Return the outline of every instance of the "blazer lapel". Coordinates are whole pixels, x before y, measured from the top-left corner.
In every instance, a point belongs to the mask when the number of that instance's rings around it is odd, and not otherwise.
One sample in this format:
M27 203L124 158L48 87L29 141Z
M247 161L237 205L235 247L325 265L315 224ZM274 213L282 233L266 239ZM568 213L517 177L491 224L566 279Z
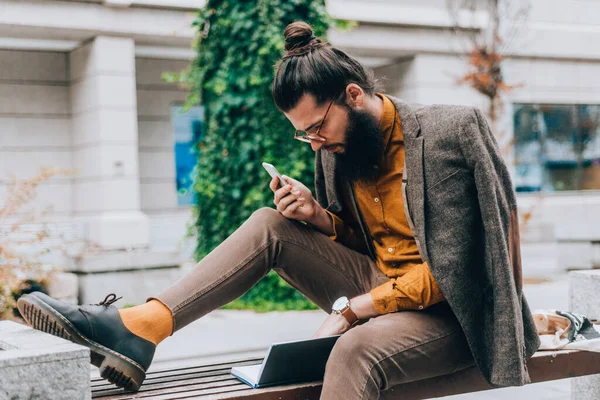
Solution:
M395 97L389 96L390 100L394 103L399 114L405 143L405 163L403 175L403 189L406 215L412 230L421 256L424 261L428 261L428 257L425 234L424 205L425 194L423 154L424 142L419 123L415 113L411 106L407 103Z
M420 136L409 141L405 141L405 167L404 174L407 178L403 178L405 187L405 198L407 213L407 218L412 219L413 225L413 233L423 261L428 261L428 255L426 245L424 210L424 200L425 196L424 183L423 156L423 137Z

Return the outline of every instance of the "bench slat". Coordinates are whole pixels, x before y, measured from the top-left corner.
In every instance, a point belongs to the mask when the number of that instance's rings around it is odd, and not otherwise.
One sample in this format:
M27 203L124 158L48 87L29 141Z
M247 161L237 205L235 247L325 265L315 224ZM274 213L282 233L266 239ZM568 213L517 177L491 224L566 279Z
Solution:
M249 389L247 385L241 382L230 373L232 366L252 365L262 362L262 358L257 359L253 359L243 360L197 367L179 368L172 370L162 370L149 372L143 385L137 393L135 398L144 398L155 395L160 395L163 391L168 390L172 393L202 389L209 389L216 386L223 386L223 382L229 382L229 385L237 385L241 389ZM92 388L93 398L98 399L122 400L130 397L130 395L99 377L92 380Z
M222 375L215 376L211 376L199 378L190 378L185 380L161 382L148 385L144 384L137 393L141 395L170 388L189 388L194 389L214 386L223 382L233 382L238 381L233 376ZM100 395L104 396L115 395L122 393L122 389L116 389L114 385L111 387L107 386L100 389L93 389L98 396Z
M158 378L173 376L184 374L218 371L218 370L227 371L227 375L233 366L240 366L258 364L262 363L263 358L251 358L249 359L242 359L219 363L196 366L176 368L161 370L152 370L148 372L145 382L151 381ZM96 384L106 384L107 381L99 377L92 378L92 387Z
M535 383L600 373L600 353L569 350L564 351L539 351L528 361L528 368L532 382ZM400 385L385 392L385 399L401 398L400 394L408 398L417 400L475 392L492 389L490 385L486 382L479 370L475 367L471 367L453 374ZM398 392L397 398L393 395Z
M321 391L321 382L317 382L287 385L260 389L253 389L235 378L230 373L231 366L248 365L259 363L263 360L257 358L210 365L150 372L139 392L135 394L129 394L98 379L92 381L92 394L94 399L113 400L140 399L151 400L174 399L241 399L280 400L318 399ZM399 385L382 393L386 399L425 399L492 389L476 367L471 367L453 374L431 378ZM533 383L555 380L600 373L600 353L567 350L565 351L542 351L535 354L528 363L528 369Z
M150 387L156 384L160 384L166 382L170 382L183 384L194 379L203 379L207 380L214 379L219 379L222 377L232 378L231 371L231 367L227 368L217 369L210 371L199 372L195 371L186 372L182 371L176 375L158 376L152 376L144 381L144 387ZM105 388L112 388L115 386L104 380L100 380L93 383L92 387L97 390L101 390Z

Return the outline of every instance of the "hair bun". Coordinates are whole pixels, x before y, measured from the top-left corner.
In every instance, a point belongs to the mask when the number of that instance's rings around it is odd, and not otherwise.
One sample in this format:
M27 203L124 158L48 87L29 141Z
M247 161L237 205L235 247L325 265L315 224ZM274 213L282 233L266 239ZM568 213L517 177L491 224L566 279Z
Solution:
M293 50L297 50L310 44L310 43L314 38L313 31L311 26L304 22L298 21L290 24L286 27L284 31L285 49L288 52Z

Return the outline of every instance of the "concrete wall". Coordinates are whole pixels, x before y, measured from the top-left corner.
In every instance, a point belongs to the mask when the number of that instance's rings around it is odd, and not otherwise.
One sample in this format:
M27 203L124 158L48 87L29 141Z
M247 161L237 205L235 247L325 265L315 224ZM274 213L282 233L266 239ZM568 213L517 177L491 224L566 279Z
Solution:
M21 179L38 175L42 166L51 166L69 169L73 167L71 151L69 82L66 53L61 53L9 50L0 50L0 198L4 198L7 184L12 176ZM41 184L38 191L39 197L31 203L40 209L51 207L55 216L67 216L71 214L73 206L71 177L60 176Z
M84 42L100 35L126 37L133 39L138 45L181 46L188 48L195 32L191 25L195 17L195 13L180 9L133 7L112 7L99 2L47 1L23 1L0 0L0 38L31 38L45 40L71 40Z
M402 59L397 63L375 69L376 76L385 77L384 81L388 93L399 96L408 101L423 104L457 104L485 106L484 99L469 87L456 85L456 81L464 69L464 61L459 57L450 55L434 54L419 54L407 59Z
M149 214L177 212L179 208L177 204L174 143L174 135L171 120L171 106L178 103L182 103L186 100L187 94L175 85L164 83L161 78L162 72L178 72L185 68L189 63L185 61L144 58L136 58L136 68L138 111L139 146L141 197L141 206L143 211Z
M600 60L574 60L519 58L505 60L504 66L505 82L523 86L513 90L507 97L507 102L563 104L600 104ZM454 55L440 54L419 54L415 56L375 70L378 76L387 76L389 93L401 94L403 98L425 104L439 103L444 104L464 104L486 108L487 103L485 98L466 85L457 85L457 80L466 73L466 58Z
M73 81L78 84L82 79L69 77L69 53L11 50L0 50L0 198L4 199L11 176L21 179L37 175L43 166L75 169L73 147L85 147L80 140L73 140L71 121L71 94ZM188 65L188 61L150 58L136 58L135 72L137 87L140 199L142 211L150 216L151 247L164 248L173 248L181 244L190 215L190 208L178 207L176 198L174 137L171 122L171 105L185 102L187 94L177 86L164 83L160 75L166 71L180 71ZM57 176L39 186L37 198L23 212L30 210L51 209L47 217L69 222L74 214L74 188L77 177Z
M175 161L174 143L175 139L171 119L171 105L184 103L188 94L176 85L164 83L161 78L162 72L178 72L187 67L189 61L137 57L136 62L138 109L139 150L140 169L141 201L142 211L150 217L150 247L156 249L179 249L185 259L192 253L194 245L193 240L183 240L186 233L186 225L190 220L192 211L187 207L180 207L177 203Z
M167 53L188 51L193 32L189 25L194 15L182 9L146 8L142 7L116 8L82 2L49 1L44 3L29 1L13 2L0 0L0 32L25 46L72 46L62 52L0 50L0 196L5 192L7 179L12 172L21 177L34 175L42 164L68 168L76 166L73 152L79 146L69 119L81 101L72 99L71 86L79 80L69 78L69 51L87 45L98 35L117 36L136 42L126 59L135 61L135 92L139 169L139 209L150 218L150 246L170 248L179 242L190 216L189 209L177 207L171 105L185 101L186 94L176 86L164 84L160 78L161 72L182 70L188 62L168 59ZM455 85L456 79L464 73L464 59L453 54L461 47L448 29L445 0L379 0L373 3L362 0L330 0L328 6L333 16L361 21L359 28L345 32L333 32L329 37L333 45L343 48L353 55L371 59L378 75L387 77L387 92L413 102L466 104L486 108L485 99L468 87ZM507 99L507 117L502 123L503 128L512 134L511 103L516 102L571 103L600 103L600 29L596 16L600 11L600 3L592 0L531 0L532 6L526 28L513 45L517 57L506 62L505 75L509 83L524 83L525 87L515 90ZM598 217L593 210L600 198L596 193L563 193L547 195L544 203L536 208L533 221L552 221L552 237L581 237L581 229L576 233L577 225ZM77 179L58 177L40 187L37 203L54 206L54 216L69 218L76 208L73 186ZM535 196L519 195L524 210L538 201ZM586 228L590 235L596 235L594 228ZM481 22L477 17L473 26Z
M448 28L451 24L444 2L438 1L421 2L417 0L404 1L384 0L368 3L363 0L331 0L328 9L333 17L361 21L357 29L346 31L331 30L328 37L333 44L356 55L378 57L401 57L409 54L432 52L448 54L463 51L470 51L469 42L457 43L456 37ZM530 0L531 7L526 22L517 24L520 28L517 37L511 44L510 51L521 57L562 58L596 60L600 59L600 47L596 45L600 39L600 25L596 17L600 11L600 3L592 0L551 0ZM477 12L474 17L465 18L464 22L466 26L475 27L487 26L488 16Z

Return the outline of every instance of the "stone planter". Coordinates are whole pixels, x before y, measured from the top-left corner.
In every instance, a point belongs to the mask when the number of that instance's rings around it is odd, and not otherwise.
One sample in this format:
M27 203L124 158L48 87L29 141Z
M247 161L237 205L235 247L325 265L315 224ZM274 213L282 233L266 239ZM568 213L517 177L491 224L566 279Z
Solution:
M90 380L90 353L88 348L11 321L0 321L0 399L22 400L29 399L77 400L91 399Z
M573 271L569 273L570 311L583 314L589 318L595 320L600 319L600 298L597 293L600 293L600 270L586 270L582 271ZM574 378L571 387L573 400L581 400L596 399L600 398L600 374Z

